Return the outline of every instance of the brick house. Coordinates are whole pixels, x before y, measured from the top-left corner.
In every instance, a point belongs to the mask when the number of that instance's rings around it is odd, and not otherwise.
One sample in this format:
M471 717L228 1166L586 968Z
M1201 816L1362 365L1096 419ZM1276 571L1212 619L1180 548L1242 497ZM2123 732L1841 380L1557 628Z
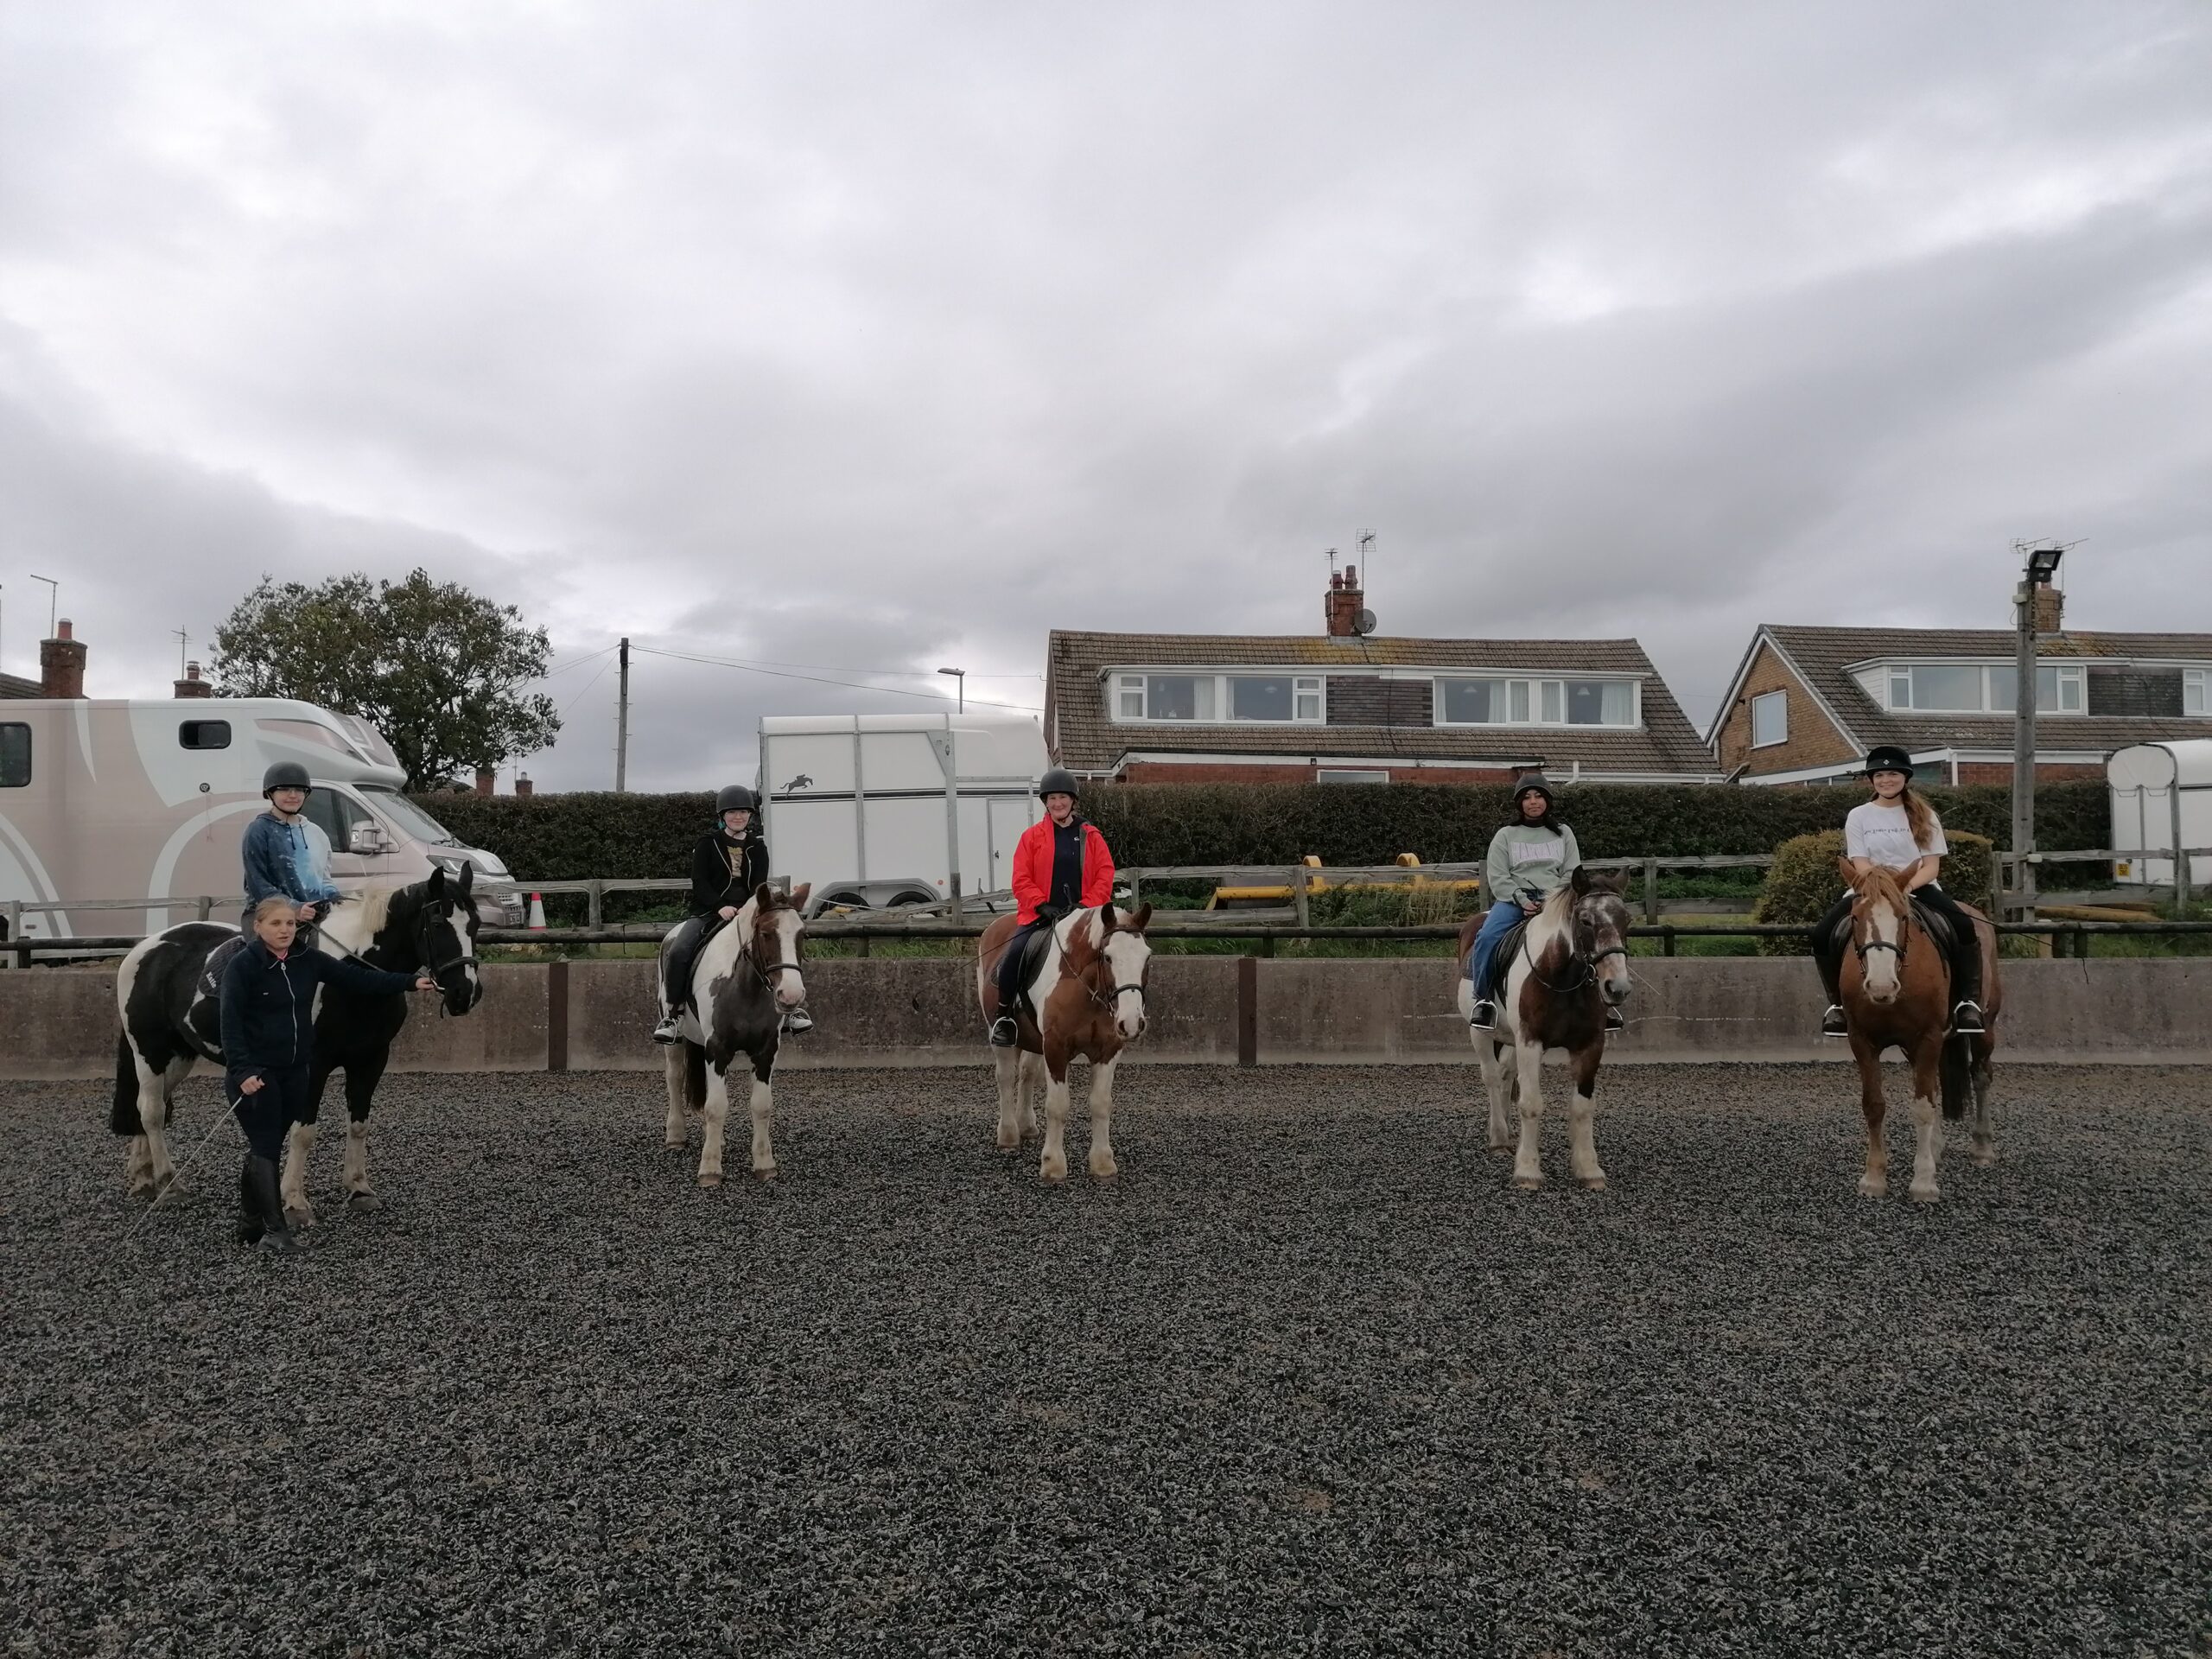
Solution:
M1503 782L1535 764L1567 780L1629 782L1709 782L1718 778L1709 752L1636 640L1480 640L1376 638L1354 568L1332 581L1323 635L1284 637L1052 631L1049 638L1044 727L1052 760L1084 777L1131 782Z
M1758 630L1716 714L1711 736L1719 769L1747 784L1816 783L1854 775L1866 751L1879 743L1898 744L1942 782L2009 784L2013 771L2015 635L2012 630L1857 628L1764 625ZM2044 780L2102 778L2105 758L2120 747L2171 738L2212 736L2212 634L2084 632L2061 628L2063 595L2047 588L2037 652L2037 776Z

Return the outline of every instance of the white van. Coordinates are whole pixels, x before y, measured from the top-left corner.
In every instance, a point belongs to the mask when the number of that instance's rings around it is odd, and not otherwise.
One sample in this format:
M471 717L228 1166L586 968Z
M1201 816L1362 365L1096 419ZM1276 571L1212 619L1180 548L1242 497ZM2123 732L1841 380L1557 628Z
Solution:
M2112 849L2126 855L2114 861L2114 878L2120 884L2164 887L2175 882L2177 845L2190 848L2212 847L2212 739L2191 739L2139 745L2115 751L2107 760ZM2190 882L2200 895L2212 880L2212 857L2190 859Z
M760 723L760 788L766 833L777 874L813 886L810 911L836 904L878 907L1006 892L1010 886L1012 856L1020 833L1043 813L1033 791L1048 760L1039 722L1020 715L983 710L976 714L764 717Z
M346 891L401 887L472 864L486 922L520 921L523 909L503 864L493 854L465 846L402 793L406 776L385 738L363 721L291 699L0 701L0 904L207 897L226 902L213 918L236 922L244 892L240 846L248 818L265 807L260 783L266 766L280 760L303 763L315 785L305 811L330 837L334 883ZM147 905L143 909L25 909L20 915L23 936L57 938L154 931L198 915L196 905Z

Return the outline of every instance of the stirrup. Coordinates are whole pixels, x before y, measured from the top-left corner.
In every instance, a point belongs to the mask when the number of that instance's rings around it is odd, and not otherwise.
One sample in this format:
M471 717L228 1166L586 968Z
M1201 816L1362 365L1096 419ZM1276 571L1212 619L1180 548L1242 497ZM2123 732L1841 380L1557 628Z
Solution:
M657 1045L671 1046L681 1041L681 1012L672 1012L652 1031L652 1039Z
M1626 1021L1621 1010L1616 1006L1609 1006L1605 1009L1604 1022L1604 1032L1609 1034L1625 1032Z
M793 1010L784 1017L781 1027L791 1035L803 1035L811 1031L816 1026L810 1014L803 1008Z
M1471 1029L1491 1031L1495 1030L1497 1011L1494 998L1481 998L1474 1002L1470 1013L1469 1024Z
M1952 1028L1955 1033L1968 1034L1985 1034L1986 1030L1985 1016L1978 1003L1971 1000L1961 1000L1955 1007L1952 1014Z
M1840 1004L1832 1003L1823 1013L1821 1023L1821 1035L1825 1038L1840 1038L1848 1036L1847 1021Z
M995 1021L989 1031L989 1044L995 1047L1014 1047L1019 1043L1019 1023L1014 1016L1001 1014Z

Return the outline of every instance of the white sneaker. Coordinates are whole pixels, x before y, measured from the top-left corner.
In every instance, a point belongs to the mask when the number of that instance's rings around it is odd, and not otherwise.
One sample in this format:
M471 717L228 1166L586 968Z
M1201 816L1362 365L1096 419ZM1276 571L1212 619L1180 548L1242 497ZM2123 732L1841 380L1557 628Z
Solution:
M657 1044L666 1046L673 1045L682 1040L680 1028L681 1013L670 1013L652 1033L652 1040Z

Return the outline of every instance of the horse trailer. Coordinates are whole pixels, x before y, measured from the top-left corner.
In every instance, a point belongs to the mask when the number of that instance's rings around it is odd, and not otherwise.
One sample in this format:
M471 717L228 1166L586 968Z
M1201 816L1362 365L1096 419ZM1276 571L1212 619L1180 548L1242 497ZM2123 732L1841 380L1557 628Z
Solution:
M830 906L885 907L1005 893L1009 888L1014 842L1043 810L1033 791L1048 760L1039 726L1033 719L994 712L899 715L770 716L760 719L759 736L764 822L779 876L812 885L810 912Z
M2174 883L2177 849L2212 848L2212 738L2138 745L2116 751L2107 760L2112 848L2116 854L2114 877L2121 883L2160 887ZM2212 876L2212 858L2199 856L2189 860L2189 884L2201 893Z
M18 912L22 937L62 939L159 930L200 915L196 897L243 903L242 838L247 818L265 808L260 783L266 766L281 760L303 763L315 784L305 812L330 838L334 884L347 891L401 887L472 865L486 921L520 922L522 906L498 856L465 845L402 792L406 776L385 739L364 721L291 699L21 700L0 702L0 912ZM213 918L236 922L237 906Z

